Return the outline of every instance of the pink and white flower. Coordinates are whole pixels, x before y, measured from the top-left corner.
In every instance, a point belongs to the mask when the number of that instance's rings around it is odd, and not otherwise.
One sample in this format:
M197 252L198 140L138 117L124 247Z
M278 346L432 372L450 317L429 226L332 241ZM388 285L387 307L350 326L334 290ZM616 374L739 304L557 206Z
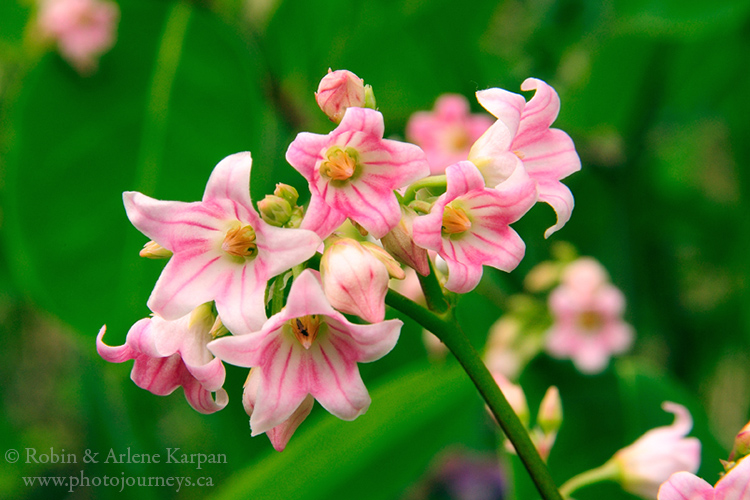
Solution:
M61 55L82 74L88 74L96 70L99 57L115 44L117 24L119 20L119 10L117 4L109 1L93 0L42 0L37 23L42 36L56 41Z
M447 191L435 201L429 214L416 218L413 223L414 241L424 248L435 251L446 261L449 273L445 288L458 293L470 292L479 282L483 272L482 265L489 265L508 272L516 267L524 255L525 246L519 235L508 226L522 217L534 204L537 197L534 182L521 170L496 189L486 188L483 177L474 164L466 160L447 167Z
M204 302L213 301L224 325L236 335L256 330L266 321L264 297L267 280L312 257L321 243L320 238L312 231L274 227L263 221L253 207L249 193L251 158L249 153L237 153L222 160L215 168L208 181L202 201L191 203L157 200L136 192L126 192L123 196L128 217L136 228L173 254L163 271L148 301L149 308L167 320L173 320L183 316Z
M617 452L610 461L619 466L619 480L625 490L634 494L647 498L655 498L660 485L676 472L681 471L696 472L699 468L701 456L701 442L695 437L686 437L692 427L692 419L687 409L677 403L665 402L662 406L664 410L675 414L675 419L672 425L651 429L633 443Z
M210 303L201 306L192 313L173 321L167 321L158 316L141 319L132 326L127 335L125 344L118 346L109 346L102 341L107 327L102 327L96 339L98 353L109 362L120 363L130 360L136 360L130 375L136 385L157 395L170 395L177 387L182 386L189 404L197 411L208 414L222 409L228 402L227 392L222 388L225 378L225 370L221 360L213 356L206 346L212 339L210 332L214 317L206 309L210 309ZM211 393L216 393L215 401Z
M563 272L561 283L549 296L549 308L555 322L547 334L546 349L552 356L563 359L571 359L579 371L593 375L605 369L611 356L627 351L631 345L634 337L632 327L622 320L625 303L623 294L615 287L609 283L606 271L598 262L591 258L580 258L567 266Z
M571 138L565 132L550 127L557 117L560 107L559 97L552 87L537 78L527 78L520 88L525 91L536 90L534 97L527 103L523 96L497 88L480 91L476 93L479 103L498 119L472 147L468 158L480 168L488 186L493 186L504 182L516 169L523 168L537 184L539 200L549 204L557 213L557 223L545 232L546 238L561 228L570 218L574 204L572 193L560 180L581 169L581 163Z
M265 432L275 450L280 452L284 450L289 441L296 430L307 417L310 413L314 405L314 398L308 394L299 406L287 420ZM252 368L245 383L243 395L243 405L248 416L252 417L255 407L259 385L261 379L260 372L260 368Z
M467 159L472 145L493 123L492 118L484 114L471 114L468 100L464 96L456 94L445 94L438 98L432 112L421 111L413 114L407 123L406 132L407 139L421 147L425 152L430 166L432 175L441 175L445 173L445 169L450 165Z
M713 486L704 480L689 472L676 472L658 489L657 500L750 500L750 459L744 458L730 470Z
M376 239L381 238L398 224L401 218L401 211L394 190L405 186L429 174L429 167L424 152L417 146L396 141L383 139L384 128L383 117L379 112L364 108L348 108L339 126L326 136L304 132L299 134L286 153L287 161L307 179L310 185L311 199L307 214L300 227L316 231L322 238L326 237L348 217L362 226Z
M374 361L384 356L395 346L403 323L399 320L390 320L370 325L359 325L351 323L331 306L326 298L318 277L310 270L306 270L294 281L285 307L266 322L261 330L245 335L220 338L209 344L209 349L218 357L226 362L240 366L260 368L250 424L253 436L267 432L289 420L310 394L328 411L343 420L353 420L368 409L371 400L359 374L357 363Z

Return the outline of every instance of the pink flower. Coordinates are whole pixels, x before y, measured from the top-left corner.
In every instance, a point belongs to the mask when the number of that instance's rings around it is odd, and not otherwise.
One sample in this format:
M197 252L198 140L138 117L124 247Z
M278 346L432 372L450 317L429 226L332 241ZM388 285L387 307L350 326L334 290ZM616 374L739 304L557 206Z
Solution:
M662 406L664 410L675 414L675 422L671 425L651 429L629 446L618 451L610 460L619 466L619 480L626 491L648 498L656 498L659 486L673 474L679 471L688 471L694 473L700 465L701 443L696 437L685 437L692 429L692 419L686 407L666 401Z
M365 107L366 94L363 80L350 71L344 70L331 71L329 68L327 75L321 81L315 96L320 109L335 123L339 123L343 117L347 108L352 107Z
M89 74L97 68L99 57L113 46L115 42L117 24L119 20L119 10L117 4L108 1L90 0L43 0L40 5L38 24L41 34L46 37L56 40L61 55L82 74Z
M401 218L401 211L394 190L407 185L429 174L429 167L423 151L415 145L383 139L384 127L382 115L375 110L363 108L348 108L339 126L328 135L321 135L303 132L299 134L286 153L287 161L309 181L311 193L310 205L301 227L316 231L322 238L326 237L348 217L369 231L374 238L379 239L396 226Z
M477 98L480 104L499 119L472 147L468 158L479 167L485 178L488 186L499 184L509 177L516 169L523 167L536 182L540 200L547 203L557 212L557 223L545 232L546 238L562 227L570 218L574 204L573 196L568 188L559 181L581 168L581 164L572 141L564 131L549 128L559 114L560 100L554 89L541 80L528 77L520 88L525 91L536 90L532 99L527 104L523 96L496 88L477 92Z
M214 301L223 324L233 333L245 333L259 328L266 319L264 297L267 280L312 257L321 242L315 233L306 230L278 228L263 222L253 207L249 194L251 158L249 153L238 153L223 159L215 168L208 181L202 202L187 203L174 201L160 201L136 192L126 192L123 196L128 217L135 227L154 241L174 254L165 267L148 301L149 308L167 320L176 320L204 302Z
M287 420L267 431L266 434L271 442L275 450L280 452L283 451L294 433L299 426L307 417L310 413L314 404L314 398L308 394L299 406ZM259 368L252 368L249 374L245 384L243 396L243 404L247 414L252 417L256 402L259 385L261 378Z
M525 246L518 234L507 225L520 219L536 201L535 184L521 171L496 189L486 188L481 174L471 162L463 161L447 167L447 191L436 200L429 214L416 218L413 223L414 242L425 248L436 251L447 263L449 273L445 288L458 293L468 293L479 283L483 272L482 265L489 265L505 271L510 271L515 268L523 257Z
M425 152L430 166L432 175L441 175L449 165L467 159L472 144L493 124L493 120L488 116L483 114L471 114L468 101L464 96L455 94L446 94L439 97L435 104L433 112L416 112L410 118L406 128L407 139L421 147Z
M348 238L343 238L334 242L325 250L321 259L320 269L324 292L333 307L343 312L357 315L372 323L383 321L385 314L385 298L389 283L389 274L385 265L358 241Z
M309 394L329 412L343 420L352 420L366 411L371 401L359 374L357 363L374 361L385 355L394 347L403 323L399 320L390 320L370 325L352 324L328 303L319 280L311 270L305 270L293 283L286 306L264 324L261 330L250 334L220 338L210 344L209 349L222 360L240 366L260 368L250 424L254 436L271 430L287 421L300 407Z
M746 457L731 469L712 487L709 483L689 472L676 472L658 489L658 500L750 500L750 461Z
M549 296L549 307L555 322L548 332L546 348L552 356L563 359L570 358L580 372L591 374L601 372L607 365L611 356L626 351L630 346L634 336L631 326L621 320L625 304L623 294L615 287L608 283L607 273L598 262L590 258L581 258L567 266L563 272L561 284Z
M176 320L168 321L157 316L141 319L132 326L127 335L125 345L111 347L103 343L106 326L102 327L96 339L98 353L108 362L121 363L131 359L136 360L130 375L136 385L157 395L170 395L177 387L182 386L189 404L197 411L208 414L222 409L228 402L227 392L222 388L225 377L225 370L221 361L213 356L206 346L212 339L210 332L214 316L205 310L210 305L203 305L190 314ZM211 392L216 392L216 400L212 398Z

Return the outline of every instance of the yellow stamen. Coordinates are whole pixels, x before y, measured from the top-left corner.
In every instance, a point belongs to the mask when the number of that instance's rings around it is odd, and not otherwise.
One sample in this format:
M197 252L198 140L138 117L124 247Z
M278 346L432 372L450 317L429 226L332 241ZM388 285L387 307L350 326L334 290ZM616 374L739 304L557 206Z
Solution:
M308 315L298 318L294 318L289 321L292 331L297 339L305 349L309 349L315 339L320 331L321 321L318 315Z
M256 237L255 231L250 225L242 226L239 223L227 231L221 249L232 256L243 257L254 257L257 253L257 247L255 243Z
M443 213L442 230L444 233L451 234L459 234L463 233L471 228L471 222L466 214L462 209L449 206L446 206Z
M332 147L327 153L327 160L320 165L320 173L325 176L333 180L342 181L350 179L354 174L356 170L357 164L356 158L348 152L336 147Z

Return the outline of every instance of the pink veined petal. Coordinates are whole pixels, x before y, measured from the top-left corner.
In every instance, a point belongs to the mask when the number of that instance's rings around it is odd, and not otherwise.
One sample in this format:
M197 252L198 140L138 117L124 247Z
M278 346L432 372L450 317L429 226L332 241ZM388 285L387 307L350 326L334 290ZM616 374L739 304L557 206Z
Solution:
M684 471L673 473L668 480L660 486L657 496L657 500L713 500L722 498L714 496L714 488L707 482L691 473Z
M485 188L485 182L483 176L472 162L468 161L462 161L447 167L446 172L447 182L446 201L449 202L462 195L472 190L479 190Z
M572 194L568 187L559 182L548 183L544 182L539 182L537 186L539 194L539 200L548 204L555 210L557 217L557 223L546 230L544 236L547 238L563 227L571 217L574 206L574 199Z
M398 340L403 322L396 319L384 321L368 325L359 325L351 323L344 325L339 321L330 318L327 322L331 332L332 342L339 347L342 341L352 343L352 347L357 353L352 359L358 362L370 362L380 359L391 351L395 346Z
M527 103L521 115L521 121L516 134L516 140L520 146L536 140L547 130L556 119L560 109L560 102L559 97L553 88L541 80L534 78L528 78L521 84L521 89L525 91L535 90L535 93L531 100Z
M157 200L137 192L125 192L122 197L128 217L132 224L141 232L165 248L174 252L196 247L209 248L213 240L222 236L222 219L226 216L218 206L208 206L199 202L189 203Z
M203 197L203 202L212 201L220 203L227 199L239 204L247 210L253 211L250 195L250 178L252 162L251 154L247 152L232 154L223 159L217 164L209 178Z
M343 213L348 214L350 218L361 225L376 239L381 238L400 222L401 214L400 206L394 193L390 190L386 193L379 192L360 182L352 182L347 187L339 189L329 189L326 203L335 207Z
M261 362L262 368L255 406L250 421L253 436L264 433L281 424L290 417L303 401L309 392L309 377L305 350L297 341L278 335L274 340L265 347L264 358Z
M358 131L381 138L384 136L384 123L382 114L380 112L367 108L352 107L347 109L340 123L339 127L332 132L331 137L334 138L342 134L348 133L351 131Z
M234 272L233 263L227 262L227 257L221 255L217 252L208 253L201 249L187 250L173 256L169 261L160 275L148 301L149 308L167 320L175 320L189 313L198 306L215 298L216 287L221 285L226 279L225 275Z
M385 139L381 142L380 147L388 151L390 155L394 160L392 163L392 169L389 173L393 188L397 188L406 186L420 179L430 175L430 166L427 160L425 152L418 146L403 142Z
M480 104L497 118L507 129L511 138L517 134L522 113L527 105L525 99L522 95L517 94L498 88L493 88L476 92L477 99Z
M218 391L223 385L225 380L225 368L222 362L219 358L214 358L210 361L204 364L190 365L185 361L185 357L183 354L183 362L185 362L186 368L195 380L205 389L210 392Z
M308 352L310 356L309 376L310 392L327 411L344 420L353 420L368 409L371 401L370 397L360 377L356 362L346 356L340 345L330 341L322 340L314 344Z
M136 358L134 357L138 354L132 350L130 346L126 343L120 346L109 346L103 342L103 337L106 332L106 325L101 327L101 328L97 336L96 343L97 351L100 356L108 362L121 363ZM148 319L142 319L133 326L131 330L140 324L140 328L146 327L144 323L148 323Z
M208 350L215 356L223 361L236 366L249 367L259 366L264 352L268 345L274 342L275 335L272 334L283 325L284 320L278 320L276 315L264 325L264 329L257 332L247 334L226 336L215 340L211 342L207 345Z
M525 244L518 234L512 229L506 226L499 226L493 229L488 228L479 228L464 237L461 242L465 254L469 259L482 264L491 266L506 272L510 272L518 266L525 253Z
M131 378L137 386L150 392L156 395L164 396L170 394L186 380L185 374L186 370L178 353L167 357L156 358L150 357L144 354L139 354L135 359L134 365L131 374Z
M312 191L310 203L300 227L302 229L312 230L321 238L326 238L347 219L346 215L340 211L328 205L320 195Z
M743 458L739 463L726 474L723 478L719 480L715 487L715 500L750 500L750 460Z
M581 169L581 162L572 140L568 134L558 129L547 129L538 139L526 144L521 143L517 138L510 147L520 154L525 168L534 179L560 180Z
M444 194L434 203L430 213L423 216L416 217L413 222L413 238L415 243L421 247L426 249L438 251L442 248L442 244L441 229L443 213L446 203Z
M267 266L267 274L266 279L277 275L311 258L315 253L322 242L320 237L313 231L305 229L278 228L264 223L262 234L258 234L256 243L259 249L259 256Z
M223 323L233 334L240 335L261 329L266 319L265 304L265 288L269 276L266 271L266 264L257 256L254 260L243 265L241 271L227 274L224 280L216 285L215 298L217 311Z
M330 137L326 135L315 134L306 132L298 133L296 138L290 145L286 153L286 160L309 181L313 179L313 174L317 161L323 159L323 154Z
M447 240L440 254L446 261L448 268L448 279L445 284L446 289L458 293L467 293L472 290L478 285L483 273L483 268L482 264L474 262L467 258L461 247Z
M312 410L315 400L311 395L307 395L300 405L288 419L279 425L266 432L275 450L281 452L285 449L289 441L301 423L305 420Z
M293 318L309 315L321 315L332 316L336 318L343 317L331 306L326 297L321 284L320 278L318 273L312 270L304 270L297 278L294 282L289 294L286 305L279 315L280 321L286 321Z
M215 400L211 391L206 388L196 379L189 377L182 383L185 395L189 404L197 411L204 414L211 414L224 408L228 403L228 394L222 387L216 391Z

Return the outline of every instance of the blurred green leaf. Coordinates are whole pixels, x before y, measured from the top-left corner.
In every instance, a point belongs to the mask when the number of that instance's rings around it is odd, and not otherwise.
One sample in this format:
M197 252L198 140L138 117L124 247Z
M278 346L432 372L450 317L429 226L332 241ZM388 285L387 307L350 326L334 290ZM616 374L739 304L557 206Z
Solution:
M470 380L456 364L442 367L420 365L371 390L373 402L367 413L352 422L345 422L328 415L316 423L304 422L283 453L273 453L237 474L214 498L223 499L275 497L302 500L340 498L375 499L391 499L396 497L425 470L432 456L446 445L472 431L472 422L481 408Z
M23 88L9 115L10 150L7 158L6 219L8 253L16 280L34 300L90 336L104 321L124 332L133 321L148 314L144 304L163 263L140 260L137 251L147 240L129 225L121 201L121 192L136 189L156 198L188 201L199 200L212 167L224 156L247 149L254 153L254 180L267 185L268 170L278 152L278 122L263 93L266 78L256 53L232 31L207 13L183 3L124 0L117 47L103 57L99 72L91 78L81 78L55 54L49 54L25 77Z

